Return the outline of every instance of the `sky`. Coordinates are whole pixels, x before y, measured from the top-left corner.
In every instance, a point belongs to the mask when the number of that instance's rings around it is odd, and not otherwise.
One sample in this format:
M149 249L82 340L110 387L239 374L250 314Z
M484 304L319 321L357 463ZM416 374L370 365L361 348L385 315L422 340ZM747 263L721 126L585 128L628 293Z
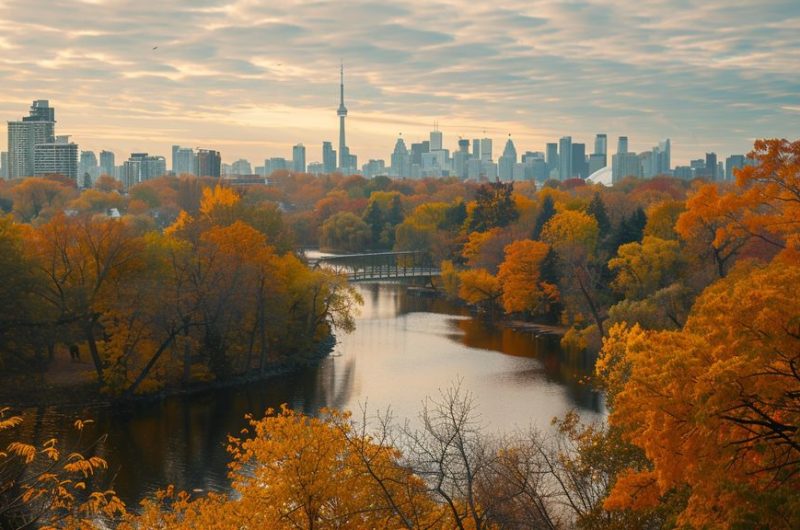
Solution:
M305 143L308 162L321 160L322 140L338 141L339 62L345 63L348 144L361 165L371 158L388 159L399 133L410 143L424 139L437 121L447 147L454 151L458 138L492 137L497 158L509 133L519 152L544 149L545 143L569 134L591 152L595 133L608 133L610 150L615 150L617 135L628 135L632 151L648 150L665 136L671 138L674 166L714 150L720 157L748 151L757 137L800 138L800 2L796 0L549 1L413 0L263 1L245 0L0 0L0 121L21 119L34 99L48 99L56 109L57 134L70 134L82 150L114 150L118 163L136 150L169 157L171 144L220 150L224 163L247 157L255 167L271 156L291 157L291 145Z

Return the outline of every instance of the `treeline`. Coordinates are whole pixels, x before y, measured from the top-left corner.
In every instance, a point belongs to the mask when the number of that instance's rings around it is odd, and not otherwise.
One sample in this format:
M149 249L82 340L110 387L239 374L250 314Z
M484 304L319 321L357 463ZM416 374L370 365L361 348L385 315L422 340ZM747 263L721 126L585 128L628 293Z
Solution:
M353 329L353 307L359 299L343 278L321 270L311 270L286 248L289 236L276 206L247 202L231 189L203 187L200 182L175 181L188 204L164 230L156 229L153 216L126 215L120 219L83 212L40 214L33 225L16 222L11 216L0 217L0 369L5 377L45 370L57 347L71 345L89 357L97 384L103 393L122 397L267 371L278 365L302 362L314 355L336 326L345 331ZM31 179L11 190L46 185L66 186L57 180ZM87 190L75 199L81 201L98 190Z

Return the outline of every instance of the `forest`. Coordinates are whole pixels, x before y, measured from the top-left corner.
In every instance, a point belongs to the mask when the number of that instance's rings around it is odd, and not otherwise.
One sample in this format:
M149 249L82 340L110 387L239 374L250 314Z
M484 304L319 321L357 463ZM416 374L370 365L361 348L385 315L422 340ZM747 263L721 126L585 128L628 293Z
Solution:
M122 397L262 371L309 356L333 331L352 329L359 298L340 275L307 267L293 250L301 246L347 252L391 249L428 251L442 266L436 288L489 319L512 318L552 324L563 330L562 347L597 353L593 384L605 391L609 413L605 423L586 425L574 414L554 419L554 434L525 432L497 435L477 427L470 393L457 385L430 398L421 413L422 427L415 431L383 415L329 410L311 418L285 408L249 418L250 428L229 437L231 493L196 497L170 488L132 508L93 478L106 467L103 458L65 450L54 439L38 445L14 437L23 419L9 408L1 411L0 431L9 441L0 452L0 528L32 525L86 529L103 524L126 528L800 528L800 163L800 141L758 140L749 156L756 163L737 171L735 183L684 181L667 177L625 180L609 189L574 179L562 182L472 183L449 179L406 180L276 173L269 184L237 188L185 177L155 179L121 193L113 179L101 178L93 189L81 191L58 177L3 183L0 193L0 276L0 369L4 381L29 378L48 369L54 349L76 344L92 358L93 373L84 375L99 393Z

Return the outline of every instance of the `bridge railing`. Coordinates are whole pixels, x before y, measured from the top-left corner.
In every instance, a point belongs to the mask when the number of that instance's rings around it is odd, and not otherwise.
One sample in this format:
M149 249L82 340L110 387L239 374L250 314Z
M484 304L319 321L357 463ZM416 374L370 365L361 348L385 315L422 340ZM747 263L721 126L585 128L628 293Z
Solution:
M435 276L440 273L434 265L430 253L423 251L398 251L396 252L387 252L365 253L345 255L325 256L317 259L314 264L315 267L324 267L345 274L353 281L379 279L398 279L416 277Z

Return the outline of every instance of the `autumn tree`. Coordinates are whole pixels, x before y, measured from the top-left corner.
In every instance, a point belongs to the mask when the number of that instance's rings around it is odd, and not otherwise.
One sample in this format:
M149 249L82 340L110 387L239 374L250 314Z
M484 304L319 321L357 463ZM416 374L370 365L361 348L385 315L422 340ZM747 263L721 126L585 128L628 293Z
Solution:
M322 226L320 234L320 244L322 249L356 252L362 251L367 249L372 236L370 228L362 219L349 212L342 212L330 217Z
M505 259L499 268L498 279L502 287L502 306L507 313L522 312L536 313L544 310L549 301L557 299L558 295L556 286L543 281L541 275L541 267L550 250L550 246L542 242L527 240L522 240L509 244L505 249Z
M542 200L540 209L531 238L534 240L540 240L542 231L547 223L556 213L554 201L551 195L546 195Z
M800 348L797 317L800 312L800 303L789 287L800 281L800 269L796 263L777 260L765 267L741 266L707 289L697 301L684 328L677 331L642 331L637 325L629 329L614 327L597 368L609 387L613 405L611 423L623 429L625 438L643 449L653 468L632 469L621 475L607 504L608 508L655 506L661 496L684 487L689 489L688 503L679 521L697 527L729 527L757 524L775 528L795 528L800 522L800 505L797 497L800 450L796 439L800 421L800 380L796 369Z
M641 243L634 242L623 245L618 248L617 255L608 262L608 267L617 275L611 286L629 299L641 299L669 285L680 277L681 259L679 244L675 241L666 240L647 235Z
M475 195L476 203L469 220L469 231L483 231L497 227L501 228L507 226L518 219L519 215L512 197L513 191L513 183L505 183L499 182L483 184L478 189Z

